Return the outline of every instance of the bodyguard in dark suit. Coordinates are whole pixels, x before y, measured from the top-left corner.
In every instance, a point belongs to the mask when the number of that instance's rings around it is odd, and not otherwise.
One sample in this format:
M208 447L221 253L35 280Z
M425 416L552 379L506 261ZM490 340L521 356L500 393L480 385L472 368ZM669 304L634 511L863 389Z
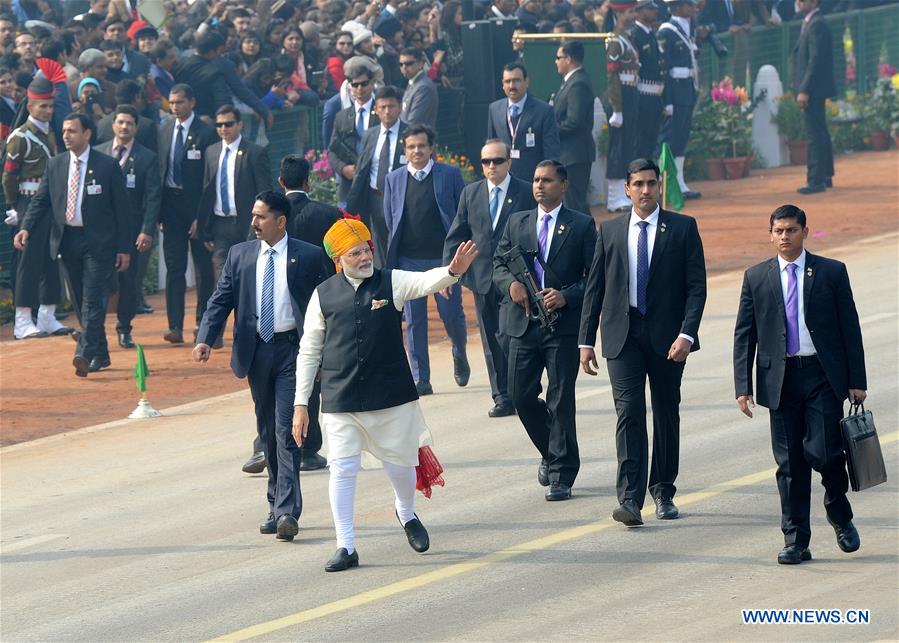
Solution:
M117 335L119 345L123 348L135 347L131 334L131 323L136 313L137 303L142 293L138 276L138 253L150 252L161 205L161 183L158 160L155 154L138 143L135 138L139 115L132 105L119 105L114 113L113 129L115 134L113 140L97 146L97 150L116 159L125 176L125 183L131 206L130 210L129 233L132 240L129 266L126 271L118 273Z
M756 401L769 409L772 447L777 465L776 479L780 496L785 547L777 556L780 564L795 564L812 559L808 547L811 537L810 520L811 469L821 472L827 518L836 533L838 547L845 552L857 551L861 543L852 521L853 513L847 497L848 479L839 425L845 400L864 402L867 387L862 335L845 264L809 253L802 247L808 234L806 214L794 205L782 205L770 217L771 242L778 255L745 271L734 336L734 371L736 396L739 409L750 418ZM752 384L753 361L757 369L755 390Z
M568 188L565 199L566 207L584 213L591 212L586 198L591 165L595 158L595 144L592 134L594 119L593 115L594 95L589 78L583 69L584 49L580 42L567 42L558 48L556 55L556 68L564 80L553 101L553 106L560 137L560 161L565 165L568 176Z
M169 95L169 104L175 118L164 123L159 130L159 158L163 189L162 207L160 219L164 236L163 247L166 269L166 305L169 329L163 339L172 343L183 343L184 304L186 285L187 255L189 247L195 268L197 303L196 319L198 324L214 284L211 255L200 238L197 217L197 200L203 192L206 148L217 141L214 129L202 121L194 111L195 100L193 90L187 84L175 84Z
M826 121L825 110L826 99L836 94L834 75L832 36L830 28L819 11L819 0L799 0L798 7L804 15L799 38L793 52L793 67L791 75L797 102L804 112L809 145L808 149L807 184L798 189L798 193L807 194L822 192L832 185L834 170L832 144Z
M498 139L511 148L511 171L514 176L529 183L533 180L534 171L539 162L546 159L556 160L560 158L559 132L552 106L528 93L527 68L520 62L513 62L503 66L502 87L507 98L490 103L487 132L487 139Z
M407 126L416 125L426 125L432 129L436 129L436 124L438 108L438 93L435 83L428 77L425 67L425 59L424 52L417 48L406 48L400 55L399 60L400 70L408 82L403 94L401 119Z
M353 181L347 199L347 212L360 216L372 234L376 267L380 268L384 266L387 251L388 231L384 218L383 199L385 180L388 173L407 163L402 142L407 126L399 119L401 108L399 90L391 86L383 86L376 92L375 109L380 121L380 126L369 128L364 134Z
M345 205L356 172L359 153L362 149L362 137L369 128L377 126L380 122L374 110L374 73L367 58L358 57L348 64L348 80L354 103L338 113L335 118L333 130L328 149L329 162L339 178L338 203Z
M269 471L268 490L269 516L260 526L260 533L276 534L279 539L291 541L298 532L298 521L302 508L299 474L301 451L291 435L295 386L295 364L306 307L316 286L326 278L325 267L327 260L323 250L287 236L286 231L290 205L285 196L272 191L260 193L252 208L252 223L259 240L237 243L229 252L216 288L202 321L193 353L194 360L206 362L211 354L210 345L222 332L233 309L235 318L231 366L237 378L247 377L254 402L258 425L264 428L264 448Z
M219 277L228 251L232 245L246 240L252 216L251 212L256 195L273 187L267 148L262 147L242 137L243 124L239 113L232 105L225 105L217 109L215 116L215 129L221 140L209 146L205 153L204 186L197 214L199 236L203 240L207 250L212 253L212 263L215 279Z
M578 369L577 333L586 279L594 251L596 232L592 217L569 209L562 204L567 182L565 166L557 161L542 161L537 167L533 183L533 195L539 207L512 214L494 256L494 283L504 296L506 331L510 337L509 354L509 390L521 421L542 458L538 471L538 483L548 487L545 495L546 501L568 500L580 465L575 424L575 385ZM497 258L517 246L527 253L539 253L541 260L534 259L533 274L538 284L547 310L559 314L554 331L540 328L540 324L530 318L526 289ZM539 398L543 370L549 379L545 400Z
M104 327L109 282L114 270L123 271L128 269L132 244L130 204L122 171L114 159L90 148L94 125L86 115L75 113L66 117L63 123L63 139L68 151L52 158L48 163L46 175L30 204L14 242L20 251L27 243L31 231L45 218L51 218L49 251L53 257L61 255L66 269L75 305L83 330L78 340L73 361L76 375L80 377L109 366L110 362Z
M453 258L458 247L469 239L474 240L481 252L461 281L474 293L479 328L494 405L488 412L489 417L500 417L514 414L514 407L508 389L508 337L505 332L504 320L500 320L500 308L504 294L493 284L493 255L512 213L536 208L530 184L514 177L509 173L510 147L498 139L487 140L481 151L481 163L485 179L469 184L462 190L457 211L444 245L444 264Z
M637 159L629 165L625 188L634 205L632 212L601 224L586 289L580 332L581 363L585 373L596 375L595 343L598 325L601 332L602 355L606 358L617 413L616 444L618 456L617 492L620 505L612 513L614 519L630 527L642 524L641 512L648 483L659 520L676 518L679 513L673 501L679 458L679 411L681 379L688 353L699 349L698 331L706 298L706 276L702 244L694 218L661 209L658 204L660 190L658 165L647 159ZM653 443L652 462L648 464L645 389L647 375L650 383L653 418Z

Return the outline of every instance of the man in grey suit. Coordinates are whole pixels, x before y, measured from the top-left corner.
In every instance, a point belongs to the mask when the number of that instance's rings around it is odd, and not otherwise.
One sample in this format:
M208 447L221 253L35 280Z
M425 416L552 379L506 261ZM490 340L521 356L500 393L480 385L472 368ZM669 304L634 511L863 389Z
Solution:
M556 56L556 68L564 80L555 97L553 104L559 130L561 151L560 159L567 169L569 186L565 200L566 208L590 214L586 197L591 165L595 158L595 144L592 136L594 95L589 78L583 69L584 47L580 42L567 42L558 48Z
M157 155L136 141L140 117L135 106L119 105L113 113L112 129L114 133L114 139L97 146L96 150L116 159L125 175L127 191L131 205L130 228L130 237L133 241L128 269L118 273L117 333L119 346L123 348L134 348L131 323L136 313L137 304L142 295L138 266L138 253L150 252L161 205L161 179Z
M560 145L559 132L552 106L528 93L528 79L526 66L519 62L512 62L503 67L502 88L507 98L490 103L487 134L488 139L496 138L510 147L511 171L515 177L528 182L532 181L536 164L545 159L556 160L560 159Z
M401 119L406 125L426 125L432 129L436 130L436 124L438 108L438 96L436 86L427 75L425 68L425 56L422 50L414 48L407 48L400 54L399 63L402 74L408 81L408 85L403 95Z
M444 264L447 257L453 258L458 247L467 240L474 240L481 252L461 281L474 293L478 322L494 405L488 412L489 417L512 416L515 412L508 389L508 337L504 331L505 325L500 318L503 295L493 283L493 256L510 215L515 212L536 208L530 184L512 176L509 171L510 161L510 147L498 139L487 140L481 150L481 163L485 179L467 185L462 191L457 212L444 244Z

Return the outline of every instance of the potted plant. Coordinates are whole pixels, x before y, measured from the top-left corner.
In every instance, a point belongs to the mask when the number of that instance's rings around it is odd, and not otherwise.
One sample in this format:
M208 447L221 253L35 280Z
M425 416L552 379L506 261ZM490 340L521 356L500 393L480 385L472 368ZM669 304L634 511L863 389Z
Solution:
M752 130L751 125L752 109L746 89L740 86L735 87L729 77L725 78L712 88L710 96L719 131L726 135L729 156L723 159L725 173L728 179L735 179L748 176L752 158Z
M864 115L869 134L872 149L880 152L889 148L889 138L893 123L893 114L896 102L896 94L891 77L896 74L896 70L888 65L879 65L879 77L872 93L864 104Z
M789 150L791 165L807 165L808 144L803 114L793 94L786 93L776 101L777 111L772 119L778 129L779 134L785 138Z
M698 104L694 113L688 161L694 160L705 165L708 180L724 180L726 176L724 168L723 158L729 155L728 151L728 139L725 133L720 129L720 118L711 97L705 96Z
M309 149L304 156L311 166L311 171L308 178L309 182L309 197L314 200L332 204L337 202L338 188L333 170L328 159L328 151L317 152Z

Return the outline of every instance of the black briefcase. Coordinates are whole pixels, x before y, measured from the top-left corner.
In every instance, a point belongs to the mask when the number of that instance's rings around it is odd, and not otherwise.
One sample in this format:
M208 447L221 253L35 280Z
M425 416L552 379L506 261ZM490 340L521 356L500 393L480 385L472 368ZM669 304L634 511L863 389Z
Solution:
M849 414L841 420L840 425L847 461L849 476L852 490L856 492L884 483L887 479L886 471L880 443L876 431L872 412L865 410L863 404L850 404Z

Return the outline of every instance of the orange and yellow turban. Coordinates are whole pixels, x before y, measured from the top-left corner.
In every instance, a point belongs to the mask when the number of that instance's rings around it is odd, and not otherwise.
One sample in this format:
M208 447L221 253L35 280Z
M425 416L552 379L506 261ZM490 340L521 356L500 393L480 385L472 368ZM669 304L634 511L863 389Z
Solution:
M323 239L323 247L328 256L336 262L338 271L341 269L337 258L359 244L368 243L369 247L374 250L370 232L362 221L351 217L346 217L338 220L330 227Z

